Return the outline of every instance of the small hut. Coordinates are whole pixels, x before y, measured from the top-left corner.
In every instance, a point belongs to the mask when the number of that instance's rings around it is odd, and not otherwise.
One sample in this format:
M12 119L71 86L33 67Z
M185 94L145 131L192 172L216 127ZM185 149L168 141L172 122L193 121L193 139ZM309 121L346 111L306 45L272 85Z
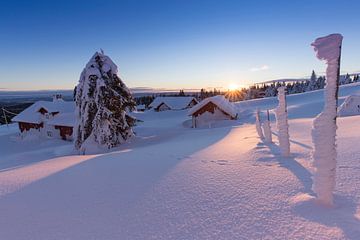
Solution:
M195 128L205 126L209 126L213 122L224 120L233 120L237 119L238 114L237 114L235 106L231 103L223 96L216 96L210 97L205 99L195 106L189 110L189 116L192 116L192 127Z

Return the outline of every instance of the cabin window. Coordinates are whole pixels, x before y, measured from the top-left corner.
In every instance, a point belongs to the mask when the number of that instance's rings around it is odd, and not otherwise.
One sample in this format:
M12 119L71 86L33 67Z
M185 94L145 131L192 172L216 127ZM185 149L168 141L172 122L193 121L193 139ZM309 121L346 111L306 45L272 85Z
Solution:
M47 131L47 136L49 137L53 137L53 135L52 131Z

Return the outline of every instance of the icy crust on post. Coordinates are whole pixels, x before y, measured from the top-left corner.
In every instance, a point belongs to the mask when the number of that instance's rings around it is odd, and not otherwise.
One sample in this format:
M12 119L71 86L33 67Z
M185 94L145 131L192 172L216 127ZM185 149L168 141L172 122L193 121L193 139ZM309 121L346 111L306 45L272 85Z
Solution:
M333 192L335 188L336 166L336 159L337 155L336 148L336 131L337 127L336 123L337 111L337 98L340 60L342 36L339 34L333 34L326 37L316 39L314 43L311 44L314 48L317 58L325 61L327 65L326 74L326 84L324 92L325 102L323 112L318 115L313 122L312 139L314 145L313 158L313 164L316 169L313 179L313 189L317 196L319 202L325 205L333 205Z
M267 117L263 124L263 129L265 140L268 143L272 143L272 135L270 123L269 116L269 111L267 111Z
M278 89L278 98L279 104L278 106L275 110L277 126L278 130L278 134L280 149L282 156L288 157L290 154L290 146L288 128L288 119L286 106L285 91L285 87L281 87L279 88Z
M118 71L117 67L113 61L107 56L102 53L96 52L82 71L76 93L76 111L75 109L76 121L74 130L75 148L82 153L93 153L102 151L118 145L124 142L133 135L132 128L132 124L127 119L126 111L134 108L135 104L132 98L130 91L117 75Z
M310 45L313 46L316 53L316 57L321 60L325 60L329 65L331 61L338 61L341 53L340 49L342 41L343 38L341 34L332 34L325 37L322 37L315 40L315 41Z
M264 140L264 137L260 121L260 114L259 109L257 109L256 114L256 130L261 140Z

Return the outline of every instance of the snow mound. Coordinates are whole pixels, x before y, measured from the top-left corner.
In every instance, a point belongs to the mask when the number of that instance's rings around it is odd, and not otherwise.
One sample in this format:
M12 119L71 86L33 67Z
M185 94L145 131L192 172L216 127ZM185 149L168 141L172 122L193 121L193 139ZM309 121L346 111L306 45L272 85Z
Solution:
M343 103L339 108L338 112L338 116L347 116L360 115L360 96L358 95L350 95L352 96L348 96Z

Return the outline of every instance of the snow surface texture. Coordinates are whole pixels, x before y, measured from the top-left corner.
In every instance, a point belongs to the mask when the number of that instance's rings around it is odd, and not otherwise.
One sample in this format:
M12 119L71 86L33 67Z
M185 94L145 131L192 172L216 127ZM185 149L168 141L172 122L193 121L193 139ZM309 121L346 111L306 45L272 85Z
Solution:
M134 113L135 117L144 121L135 126L136 137L107 154L79 156L71 152L73 146L69 142L58 140L17 141L17 125L0 126L0 240L80 240L99 239L114 240L121 239L142 240L146 239L167 240L199 240L210 239L227 240L288 239L341 240L345 239L358 240L360 235L360 150L354 143L360 142L358 130L360 115L338 119L338 142L339 163L334 201L336 208L326 209L314 203L314 194L311 189L313 168L311 162L312 143L311 138L312 118L321 112L323 105L323 90L312 92L287 96L292 153L290 158L283 158L278 147L278 139L274 137L274 144L259 143L254 125L256 109L266 110L276 107L278 103L277 98L267 98L235 103L241 111L239 120L233 121L234 125L208 129L183 128L183 122L188 120L187 111L167 111L158 113L153 111ZM360 82L340 87L340 101L360 91ZM271 115L272 130L277 134L273 115Z
M270 143L272 143L272 135L270 121L269 110L267 110L267 117L265 121L264 121L262 125L264 134L265 142Z
M317 58L321 60L325 60L327 65L326 74L326 85L324 91L325 105L323 111L315 119L313 123L312 138L314 146L313 157L313 162L315 169L313 189L317 196L319 202L325 205L333 206L333 194L336 183L336 160L337 156L336 147L336 131L337 127L336 123L337 111L337 105L340 65L340 61L342 37L340 34L333 34L328 36L316 39L312 45L317 54Z
M263 140L264 140L263 130L262 130L260 117L260 113L259 109L257 109L256 114L256 120L255 124L257 133L260 139Z
M350 95L352 96L348 96L343 103L339 108L338 112L338 116L342 116L341 117L345 116L349 116L360 115L360 95Z
M276 119L278 131L278 135L280 147L282 155L282 156L287 157L290 155L290 149L289 134L288 130L289 126L288 123L287 108L285 92L285 87L281 87L279 88L278 89L278 99L279 103L278 106L275 111L276 115Z

